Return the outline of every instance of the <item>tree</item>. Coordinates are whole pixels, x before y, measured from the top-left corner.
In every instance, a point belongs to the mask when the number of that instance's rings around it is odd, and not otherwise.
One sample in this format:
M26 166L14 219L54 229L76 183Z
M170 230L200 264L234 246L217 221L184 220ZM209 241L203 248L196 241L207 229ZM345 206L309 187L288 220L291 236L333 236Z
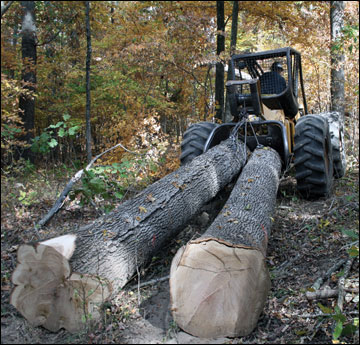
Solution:
M8 1L5 5L5 1L1 1L1 18L4 15L14 1Z
M91 56L92 52L91 41L90 16L90 1L85 1L86 11L86 32L87 44L86 67L86 146L87 160L89 164L92 158L91 137L90 108L91 104L90 87L90 76Z
M344 1L331 1L330 14L331 36L332 45L331 46L331 109L334 111L338 111L344 117L345 89L344 87L345 83L344 65L345 57L341 46L342 32L343 28L344 8L345 8Z
M22 39L22 60L23 64L22 77L23 85L24 89L31 91L20 96L19 107L19 114L24 124L25 133L23 138L29 145L34 135L35 102L33 94L36 88L36 63L37 59L36 46L36 35L35 12L35 1L22 1L21 4L23 10L22 27L21 33ZM27 146L22 153L22 157L32 159L34 158L30 150Z
M237 41L238 27L239 5L238 1L233 1L232 16L231 34L230 45L230 56L234 54L235 54ZM225 107L224 122L230 122L232 117L230 111L229 101L227 96L227 92L226 91L225 103ZM227 78L229 81L230 75L230 68L228 68L228 74Z
M224 106L224 66L221 60L221 53L225 51L225 31L224 8L224 1L216 1L217 9L217 48L216 52L218 57L218 60L216 64L216 69L215 92L215 103L216 111L215 118L221 121L223 120Z
M239 2L237 1L233 1L232 18L231 32L230 45L230 55L234 54L236 50L237 39L238 27L239 4Z

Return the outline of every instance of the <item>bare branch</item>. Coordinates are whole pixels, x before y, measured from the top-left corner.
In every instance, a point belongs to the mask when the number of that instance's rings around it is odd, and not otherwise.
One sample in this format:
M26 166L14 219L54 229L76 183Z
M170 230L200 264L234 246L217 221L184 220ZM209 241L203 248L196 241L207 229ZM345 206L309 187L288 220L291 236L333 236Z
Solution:
M134 152L129 150L120 143L112 147L101 153L91 160L91 162L87 165L85 169L79 170L71 179L64 189L59 197L56 201L53 206L47 214L38 222L37 227L41 227L45 225L55 214L63 205L66 198L68 194L72 189L73 185L79 180L80 180L85 170L89 170L94 163L98 159L108 152L118 147L122 148L126 151L133 154L142 155L142 154Z
M3 16L12 4L15 1L8 1L6 5L4 3L6 2L2 1L1 2L1 19Z

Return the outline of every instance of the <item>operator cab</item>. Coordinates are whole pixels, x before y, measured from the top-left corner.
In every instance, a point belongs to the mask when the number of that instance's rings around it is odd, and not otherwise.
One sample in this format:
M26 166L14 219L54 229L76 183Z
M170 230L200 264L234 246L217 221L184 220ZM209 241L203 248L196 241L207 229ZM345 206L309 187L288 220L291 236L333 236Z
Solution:
M301 55L294 49L288 47L259 53L253 53L233 55L229 64L229 75L228 80L235 81L240 81L248 79L243 77L243 75L250 75L252 79L260 81L260 88L261 100L266 107L272 110L283 110L286 117L292 119L298 114L299 109L298 98L300 85L304 95L303 89L301 65ZM236 118L238 115L239 107L247 107L249 114L256 111L253 106L250 87L244 83L239 84L233 82L228 88L230 99L230 106L232 115ZM305 97L303 102L306 107ZM236 69L240 73L235 73Z

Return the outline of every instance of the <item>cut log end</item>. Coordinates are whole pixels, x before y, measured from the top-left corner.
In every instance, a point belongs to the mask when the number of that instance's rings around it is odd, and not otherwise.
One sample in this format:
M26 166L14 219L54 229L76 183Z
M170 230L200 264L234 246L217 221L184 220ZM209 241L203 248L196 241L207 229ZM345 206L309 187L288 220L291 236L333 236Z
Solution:
M95 276L72 273L68 260L71 256L75 247L75 235L67 235L43 242L35 246L29 245L21 245L18 250L18 264L12 276L12 282L16 285L10 297L10 303L34 326L42 326L49 330L54 332L64 328L71 332L78 332L84 325L83 320L89 318L96 319L100 316L98 308L111 294L111 285Z
M225 245L224 243L214 238L212 241L208 239L201 242L191 243L179 250L172 262L170 277L170 291L173 316L178 325L187 332L197 337L232 337L249 335L256 326L257 321L265 303L270 286L270 279L264 256L259 250ZM191 287L188 282L192 282Z

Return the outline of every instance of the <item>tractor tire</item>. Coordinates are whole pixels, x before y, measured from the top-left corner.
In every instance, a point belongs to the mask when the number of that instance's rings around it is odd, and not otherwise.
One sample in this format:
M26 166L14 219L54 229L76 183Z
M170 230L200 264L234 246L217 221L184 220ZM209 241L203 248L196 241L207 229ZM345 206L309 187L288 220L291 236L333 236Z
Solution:
M213 129L217 126L215 123L205 122L199 122L201 123L196 123L192 125L185 131L181 145L181 151L180 162L182 166L190 162L196 157L200 155L204 152L204 148L207 140L209 136Z
M308 199L316 199L322 197L326 197L331 193L333 181L333 163L332 148L328 122L326 119L318 115L306 115L299 119L295 127L295 140L294 155L295 175L297 182L297 189L302 196Z
M320 115L328 120L331 140L332 147L333 161L334 171L333 173L335 178L340 178L345 175L347 162L346 161L345 139L344 132L344 117L338 112L333 111L319 114Z

